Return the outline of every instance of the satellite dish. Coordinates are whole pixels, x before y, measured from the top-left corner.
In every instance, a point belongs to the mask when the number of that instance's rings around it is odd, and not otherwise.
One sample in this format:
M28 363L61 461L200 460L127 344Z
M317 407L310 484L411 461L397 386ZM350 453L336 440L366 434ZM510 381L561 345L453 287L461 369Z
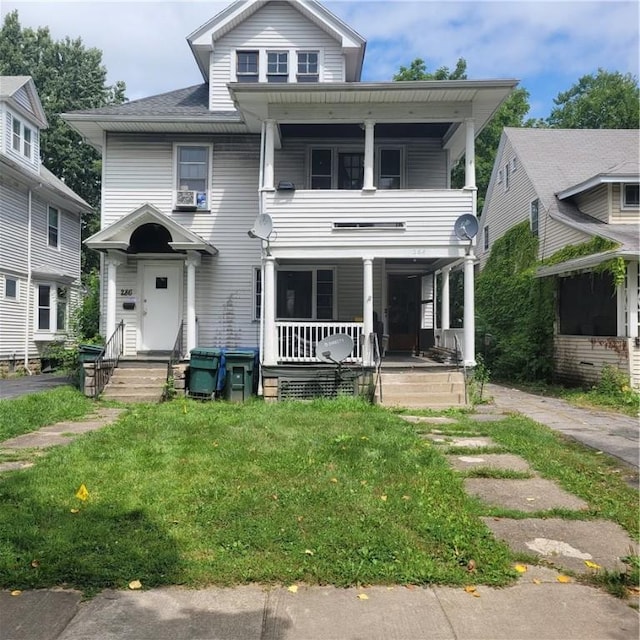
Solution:
M478 220L473 214L463 214L454 222L454 232L457 238L461 240L472 240L477 234L479 229Z
M342 333L338 333L329 336L319 341L316 345L316 356L320 359L326 362L340 363L350 355L353 349L354 345L353 339L348 334Z
M273 225L271 217L267 214L259 214L256 219L253 228L247 234L252 238L258 238L262 240L268 240L273 230Z

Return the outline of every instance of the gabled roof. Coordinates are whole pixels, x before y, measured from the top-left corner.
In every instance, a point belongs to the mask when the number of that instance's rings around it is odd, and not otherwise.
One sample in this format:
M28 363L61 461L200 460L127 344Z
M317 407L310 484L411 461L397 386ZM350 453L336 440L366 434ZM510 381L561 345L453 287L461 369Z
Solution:
M34 82L30 76L0 76L0 100L9 104L11 108L34 123L41 129L47 128L48 125L46 116L37 92ZM18 97L19 91L24 88L28 99L28 105L25 105Z
M314 0L282 0L294 8L341 44L345 56L346 70L346 80L357 82L360 78L366 44L365 39L326 8ZM267 4L270 0L237 0L192 33L187 38L204 78L207 79L209 75L209 55L215 46L215 42Z
M172 240L169 244L173 250L177 252L196 251L213 255L218 253L217 249L200 236L196 234L163 213L150 203L146 203L84 241L88 247L100 251L112 250L125 251L129 248L132 233L139 227L145 224L153 223L162 225L170 233Z

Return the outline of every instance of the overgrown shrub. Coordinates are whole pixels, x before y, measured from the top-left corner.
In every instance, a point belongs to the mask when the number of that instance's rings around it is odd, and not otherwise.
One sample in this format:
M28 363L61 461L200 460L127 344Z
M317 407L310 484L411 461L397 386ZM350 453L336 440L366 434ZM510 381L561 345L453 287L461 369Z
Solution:
M602 397L609 399L612 405L622 404L640 409L640 394L630 386L629 376L615 366L609 365L605 365L602 370L599 381L592 391Z

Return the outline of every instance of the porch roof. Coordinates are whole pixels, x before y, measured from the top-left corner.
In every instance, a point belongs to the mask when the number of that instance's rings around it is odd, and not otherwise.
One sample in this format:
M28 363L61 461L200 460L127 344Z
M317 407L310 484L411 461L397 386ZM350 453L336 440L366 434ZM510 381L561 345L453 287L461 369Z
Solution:
M125 252L129 250L131 237L134 231L141 226L147 224L158 224L165 228L171 236L172 240L168 244L175 253L183 253L189 251L195 251L203 254L216 255L219 251L203 238L164 214L151 204L146 203L84 241L89 248L101 251L115 250Z
M621 258L627 261L638 260L638 255L637 251L626 250L622 249L615 249L613 250L572 259L553 265L539 267L536 271L535 276L539 278L560 275L566 275L583 271L588 271L607 261L617 258Z

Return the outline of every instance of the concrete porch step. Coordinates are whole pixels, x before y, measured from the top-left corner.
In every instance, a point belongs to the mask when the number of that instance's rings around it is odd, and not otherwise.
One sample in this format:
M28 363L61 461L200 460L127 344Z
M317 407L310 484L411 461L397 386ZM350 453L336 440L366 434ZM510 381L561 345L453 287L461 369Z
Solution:
M167 373L166 365L146 362L121 362L113 374L102 395L103 398L129 403L156 403L161 401L163 396Z
M465 406L465 385L463 372L457 371L447 371L443 372L407 370L381 374L382 401L379 399L380 393L378 392L377 402L385 406L416 408L442 409Z

